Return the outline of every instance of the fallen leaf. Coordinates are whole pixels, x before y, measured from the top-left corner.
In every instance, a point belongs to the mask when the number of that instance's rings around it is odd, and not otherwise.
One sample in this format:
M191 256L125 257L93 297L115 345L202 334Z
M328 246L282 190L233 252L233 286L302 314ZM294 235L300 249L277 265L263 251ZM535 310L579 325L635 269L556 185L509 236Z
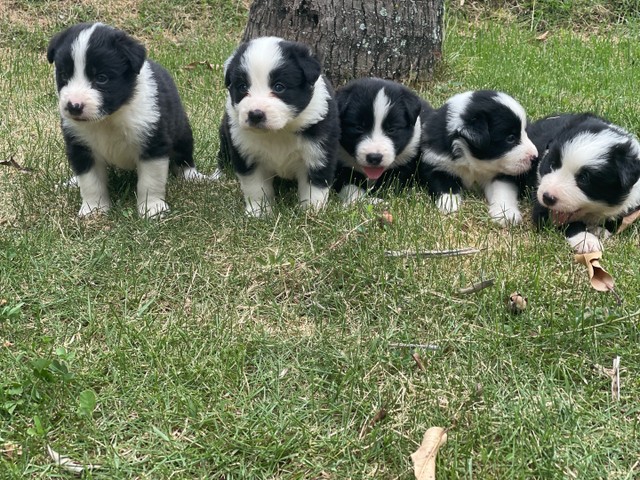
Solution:
M549 31L546 31L540 35L536 37L536 40L541 41L545 41L549 35Z
M640 209L637 210L623 217L622 221L617 230L616 233L619 233L625 230L640 217Z
M435 461L439 448L446 443L447 437L447 430L441 427L431 427L425 433L421 444L417 451L410 455L414 464L414 473L417 480L435 480Z
M6 442L0 446L0 453L4 456L9 459L14 459L22 455L22 445L11 442Z
M613 291L614 287L614 281L611 275L601 266L599 261L602 256L602 251L580 254L575 254L575 261L586 266L592 287L596 290L602 292Z
M416 352L415 351L412 355L412 357L420 370L425 371L426 371L426 369L419 354Z
M82 474L85 470L93 470L101 468L101 465L96 465L90 464L84 465L75 461L68 457L60 455L55 451L47 444L47 450L49 455L56 464L66 470L78 475Z
M197 62L192 62L184 66L184 68L188 70L192 70L196 68L198 66L206 66L209 70L213 70L215 66L211 63L206 61L195 61Z
M367 424L364 425L360 432L359 438L362 438L379 422L385 418L387 414L386 408L382 407Z

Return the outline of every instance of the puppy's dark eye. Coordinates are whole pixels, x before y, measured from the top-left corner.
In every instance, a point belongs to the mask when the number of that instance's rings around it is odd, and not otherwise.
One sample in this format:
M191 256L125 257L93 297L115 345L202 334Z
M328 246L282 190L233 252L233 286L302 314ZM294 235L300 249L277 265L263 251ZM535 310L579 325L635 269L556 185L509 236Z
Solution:
M247 84L245 83L241 83L237 85L237 89L238 89L240 93L245 94L248 92L249 88Z
M396 132L396 128L392 127L386 127L385 130L387 134L394 134Z
M580 184L588 184L590 181L590 175L591 177L590 171L582 169L578 174L576 178L577 178L577 182Z
M517 140L517 136L513 134L509 135L505 138L506 143L510 144L511 145L515 144Z
M279 82L275 84L274 83L272 90L276 93L282 93L286 89L285 85Z
M95 83L99 85L103 85L107 83L109 79L107 75L105 74L97 74L95 78Z

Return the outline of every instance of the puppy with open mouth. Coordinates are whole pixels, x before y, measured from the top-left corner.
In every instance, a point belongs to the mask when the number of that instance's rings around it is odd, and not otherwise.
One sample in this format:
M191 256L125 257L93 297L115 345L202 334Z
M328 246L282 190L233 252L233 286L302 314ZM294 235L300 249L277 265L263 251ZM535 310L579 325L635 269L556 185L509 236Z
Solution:
M412 182L417 173L422 127L422 122L433 108L407 87L392 81L376 78L364 78L353 81L336 91L341 131L339 157L341 166L336 182L336 189L345 203L350 203L362 198L367 192L395 182L396 186L401 188Z
M549 223L563 230L570 245L578 254L602 250L602 240L614 232L622 219L640 208L640 144L634 136L620 127L592 114L563 114L542 119L528 126L529 135L541 152L538 168L538 179L533 216L535 224L539 226Z

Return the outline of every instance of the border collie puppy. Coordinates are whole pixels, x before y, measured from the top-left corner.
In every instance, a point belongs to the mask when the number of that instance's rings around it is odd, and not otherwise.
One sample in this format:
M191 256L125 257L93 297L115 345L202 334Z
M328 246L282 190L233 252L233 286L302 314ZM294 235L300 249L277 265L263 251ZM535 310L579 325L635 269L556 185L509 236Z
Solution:
M341 132L339 154L341 166L335 187L346 204L356 201L365 195L366 191L396 181L400 187L410 182L417 173L422 125L421 121L432 109L430 105L405 86L392 81L376 78L363 78L351 82L336 91L340 121Z
M244 195L247 214L258 217L271 212L274 195L273 181L275 176L297 181L299 201L302 207L321 208L325 206L336 171L339 127L336 103L332 87L321 73L321 65L306 45L273 37L261 37L241 44L225 63L224 80L228 91L225 113L220 130L222 165L230 159Z
M619 221L625 216L640 208L640 144L636 138L618 126L592 114L564 114L539 120L528 127L529 134L541 153L538 169L538 184L533 215L536 226L542 226L547 221L564 230L567 241L578 254L602 250L601 238L605 238L616 229Z
M169 209L165 199L166 183L170 164L175 173L187 179L206 178L196 170L193 158L193 141L192 132L176 87L168 72L157 64L146 59L145 47L124 32L100 23L81 23L73 26L55 35L48 45L47 58L50 63L55 63L55 74L62 128L68 160L75 176L70 183L79 185L82 201L78 216L83 217L96 212L106 212L111 206L107 183L108 165L130 170L137 169L137 202L140 215L146 217L161 215Z
M520 222L522 217L518 204L519 186L528 172L532 169L538 152L526 133L527 120L524 108L514 99L505 93L487 90L464 92L452 97L443 106L432 113L424 124L420 177L425 181L439 208L444 214L457 211L462 201L461 192L463 188L480 188L488 201L490 216L503 226Z

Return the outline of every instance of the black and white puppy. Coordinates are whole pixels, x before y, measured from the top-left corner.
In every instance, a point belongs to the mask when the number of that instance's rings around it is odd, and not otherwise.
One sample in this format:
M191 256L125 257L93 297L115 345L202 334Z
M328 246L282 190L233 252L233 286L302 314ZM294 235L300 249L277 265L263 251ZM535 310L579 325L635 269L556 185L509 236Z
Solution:
M130 170L137 169L137 194L138 210L141 216L152 217L167 211L169 207L165 201L166 182L170 165L175 173L189 179L197 179L205 177L197 172L193 159L193 137L187 116L181 103L177 89L168 72L157 64L147 59L144 46L124 32L100 23L81 23L73 26L55 35L48 45L47 58L50 63L55 63L55 77L59 100L58 104L68 160L80 189L82 200L79 216L83 217L95 212L106 212L111 206L107 182L109 165Z
M518 224L522 218L518 203L520 176L524 176L532 169L538 152L526 133L527 120L524 108L514 99L505 93L487 90L464 92L454 96L430 115L424 124L420 176L426 183L440 210L446 214L458 210L462 199L461 192L463 188L480 188L488 201L490 216L501 225Z
M614 232L619 221L626 215L640 208L640 144L635 137L620 127L592 114L564 114L543 119L531 124L528 129L530 137L541 153L538 169L538 182L534 210L534 221L539 227L548 221L564 231L568 242L578 254L602 250L601 240Z
M336 184L336 188L345 203L351 203L363 197L367 190L373 190L395 181L400 188L412 180L416 174L420 154L421 122L433 108L407 87L392 81L376 78L363 78L351 82L336 91L340 121L341 134L339 152L340 168Z
M271 213L274 196L273 177L297 180L299 201L302 207L322 208L326 204L334 178L337 162L336 154L339 135L337 108L332 87L321 73L321 65L307 46L275 37L262 37L242 43L225 63L225 85L228 91L225 115L220 129L221 139L221 158L230 160L239 181L245 200L246 212L253 217Z

